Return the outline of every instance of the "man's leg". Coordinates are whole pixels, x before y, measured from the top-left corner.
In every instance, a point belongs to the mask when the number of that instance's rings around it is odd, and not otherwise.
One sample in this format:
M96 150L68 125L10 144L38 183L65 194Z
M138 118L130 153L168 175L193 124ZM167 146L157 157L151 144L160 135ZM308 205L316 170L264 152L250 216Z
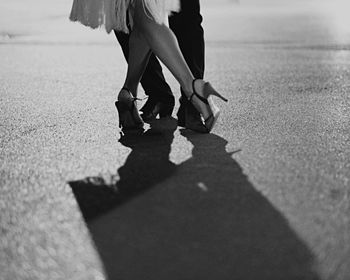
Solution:
M199 0L181 0L181 12L173 15L169 18L169 24L176 36L179 42L180 48L191 71L195 77L202 79L204 74L205 53L204 32L201 24L202 22L202 17L200 13L200 5ZM178 124L181 126L190 128L187 124L198 126L199 131L201 128L201 121L199 113L189 101L185 97L183 93L180 99L180 107L177 114L178 118Z
M147 101L141 110L143 113L143 117L147 119L151 119L159 113L161 117L170 116L173 110L175 102L173 94L169 86L165 80L160 63L159 62L156 57L152 54L149 60L149 62L141 80L141 84L147 96L149 96ZM121 32L114 32L121 46L124 55L127 61L128 60L129 50L129 35Z

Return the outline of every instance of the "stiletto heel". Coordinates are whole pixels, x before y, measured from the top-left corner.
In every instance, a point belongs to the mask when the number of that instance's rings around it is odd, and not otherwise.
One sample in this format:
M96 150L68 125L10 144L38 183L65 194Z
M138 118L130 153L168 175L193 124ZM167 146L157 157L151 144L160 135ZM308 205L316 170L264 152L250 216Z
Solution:
M195 106L202 116L204 120L204 123L208 134L212 130L217 121L220 114L220 110L216 106L212 100L210 99L211 95L217 96L225 102L229 101L219 93L213 88L209 82L204 82L202 86L202 91L200 95L196 90L195 84L198 79L194 79L192 83L193 92L188 99ZM195 97L205 105L198 103L193 101L193 97Z
M142 129L144 124L144 123L139 115L136 104L135 104L138 99L135 97L133 97L129 89L123 87L122 90L128 91L129 97L124 100L119 100L115 102L115 105L117 109L119 117L119 127L122 131L138 129Z
M208 94L208 98L211 95L215 96L223 100L224 102L228 102L228 99L223 96L213 88L211 84L209 82L205 82L204 87L205 87L204 92L207 92Z

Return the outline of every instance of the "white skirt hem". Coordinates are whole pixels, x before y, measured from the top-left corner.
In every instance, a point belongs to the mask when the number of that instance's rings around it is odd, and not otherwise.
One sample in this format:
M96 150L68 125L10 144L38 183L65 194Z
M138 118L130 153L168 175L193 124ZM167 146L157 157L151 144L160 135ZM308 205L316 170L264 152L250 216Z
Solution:
M121 31L127 33L130 31L127 25L127 14L129 13L130 22L132 25L132 11L135 0L74 0L69 19L74 22L79 22L84 25L95 29L104 26L107 33L109 33L113 30ZM142 0L143 2L146 14L153 18L158 24L166 23L168 15L172 12L179 11L180 7L180 3L179 0Z

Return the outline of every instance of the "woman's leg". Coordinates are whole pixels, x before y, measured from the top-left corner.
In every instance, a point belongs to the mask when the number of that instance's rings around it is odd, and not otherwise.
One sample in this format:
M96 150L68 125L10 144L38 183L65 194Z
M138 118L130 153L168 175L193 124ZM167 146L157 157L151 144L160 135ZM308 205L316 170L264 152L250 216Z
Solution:
M178 43L174 34L165 24L158 24L149 16L149 12L144 10L145 8L142 2L144 0L135 0L134 15L134 25L133 30L143 35L152 51L167 67L179 83L185 94L190 100L195 107L201 114L205 121L206 128L210 131L217 118L219 112L212 101L210 104L205 100L212 94L220 96L214 89L202 80L198 80L194 83L194 77L185 60L180 50ZM194 93L198 93L200 94L192 95Z
M192 91L192 82L195 78L187 65L181 52L175 36L171 30L164 24L159 24L149 17L149 14L145 12L142 0L135 0L134 21L134 30L142 34L155 55L165 64L180 84L189 97Z
M124 83L124 87L128 88L130 90L134 97L137 97L138 86L145 70L147 66L149 58L151 54L151 50L143 36L139 31L135 29L131 32L130 36L129 45L129 58L127 71L127 75Z
M149 59L147 66L144 72L140 82L148 98L142 108L139 110L143 112L143 119L147 119L149 120L153 119L158 112L158 109L160 117L170 116L172 113L175 104L175 100L172 92L170 87L166 81L159 61L153 53ZM119 31L114 31L117 39L121 47L125 58L128 62L129 56L129 43L130 35Z
M138 89L139 84L148 62L151 53L150 48L145 40L142 35L137 30L133 30L130 35L129 46L129 55L128 68L126 77L123 88L119 93L118 98L118 102L116 102L117 109L119 114L120 126L122 130L131 129L138 129L143 127L143 121L139 114L135 98L137 97Z

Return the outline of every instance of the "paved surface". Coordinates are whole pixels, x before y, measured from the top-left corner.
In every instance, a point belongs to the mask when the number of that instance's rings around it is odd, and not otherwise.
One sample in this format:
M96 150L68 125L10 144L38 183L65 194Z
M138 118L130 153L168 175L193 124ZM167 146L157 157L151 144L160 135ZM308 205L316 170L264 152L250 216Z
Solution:
M211 135L200 135L177 129L175 120L156 121L144 135L131 137L118 141L117 116L112 103L123 79L125 68L121 54L112 37L65 22L64 11L70 0L51 7L52 16L40 17L40 21L29 18L25 26L1 25L0 64L0 278L5 280L26 279L195 279L314 279L347 280L350 274L350 215L349 192L350 56L349 23L340 6L325 7L326 14L311 5L274 5L258 5L252 1L242 2L242 6L231 6L222 1L215 8L208 0L204 9L207 40L207 78L230 99L229 105L218 103L222 110L222 118ZM168 78L177 95L178 89L173 79ZM11 3L26 12L17 0Z

